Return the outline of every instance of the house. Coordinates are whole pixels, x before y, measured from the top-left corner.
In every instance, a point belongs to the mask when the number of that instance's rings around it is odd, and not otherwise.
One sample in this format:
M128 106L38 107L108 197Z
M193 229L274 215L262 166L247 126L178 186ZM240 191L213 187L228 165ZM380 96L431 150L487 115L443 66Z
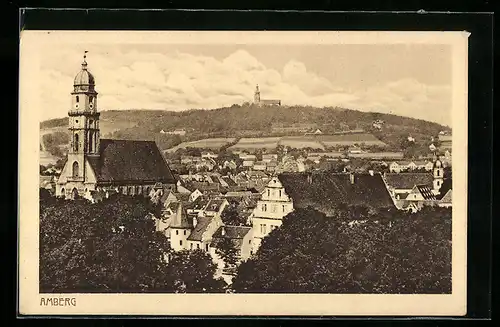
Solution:
M278 166L278 162L274 160L273 161L267 162L266 169L266 171L270 172L274 172L275 171L277 166Z
M390 172L394 172L398 173L402 171L413 170L417 168L416 164L414 162L408 161L393 161L389 166Z
M266 169L266 162L260 161L256 161L258 162L254 162L253 169L259 171L265 171Z
M232 169L230 170L235 170L237 167L237 165L233 160L229 161L225 160L227 161L224 161L223 166L225 168Z
M405 153L401 152L365 152L363 153L349 153L348 156L350 158L364 158L378 160L394 160L403 159Z
M355 146L351 146L350 148L349 146L348 153L351 154L356 154L363 153L363 152L360 147Z
M277 161L278 159L278 155L276 154L263 154L262 157L262 161L267 163L273 161Z
M189 201L192 202L196 201L199 197L203 195L203 191L202 193L199 189L196 189L196 190L192 192L189 196Z
M185 136L187 132L186 129L180 128L172 131L168 131L166 132L162 130L160 133L165 134L174 135Z
M307 173L283 173L278 176L288 196L292 199L294 208L304 208L311 207L328 215L332 215L336 209L342 206L357 205L361 205L373 210L385 209L394 207L394 204L381 175L372 172L368 173L350 173L311 172Z
M319 129L316 129L305 133L306 137L308 135L320 135L324 133Z
M55 187L56 181L55 176L44 176L40 175L39 180L39 187L48 190L51 194L55 193Z
M177 192L184 194L191 194L191 190L189 189L189 185L183 180L179 178L177 182Z
M223 180L226 185L226 187L230 188L234 188L238 186L237 184L231 177L227 176L223 176L222 178L221 176L222 182Z
M305 170L305 166L303 162L294 159L290 157L288 157L278 164L275 170L277 173L288 172L304 172Z
M281 226L283 217L293 210L293 202L286 193L282 184L278 178L274 176L268 183L261 194L261 198L257 203L252 215L251 222L253 227L252 244L252 253L255 253L260 246L262 239L277 227Z
M427 171L431 171L433 168L433 162L429 161L424 161L418 160L420 161L416 161L412 162L415 164L416 169L423 169Z
M229 203L226 199L222 198L218 199L212 199L208 202L203 210L203 215L206 216L212 216L221 215L223 211L229 204Z
M186 205L186 212L189 214L196 214L196 215L203 211L206 206L210 200L211 199L207 196L200 196L190 203Z
M437 148L436 147L434 144L430 144L429 146L429 150L432 152L436 151Z
M452 189L449 189L442 198L441 197L439 204L438 202L438 206L443 207L448 207L446 208L452 207Z
M180 164L189 164L193 162L193 157L191 156L181 156L180 162L182 163Z
M204 159L217 159L218 157L218 155L210 151L206 151L201 153L201 158Z
M433 175L430 173L387 173L383 175L388 190L390 194L395 200L406 199L406 197L413 189L417 185L432 185L433 181Z
M189 249L202 249L208 252L212 241L212 237L219 227L223 225L221 217L221 213L229 203L226 199L213 199L209 200L203 211L199 212L197 216L193 218L193 230L187 239L188 243Z
M165 222L161 222L163 224L157 227L158 230L162 230L169 236L171 248L175 251L179 251L184 250L188 248L188 243L187 238L191 235L193 227L193 221L191 217L187 213L187 212L180 203L172 202L169 206L169 211L161 218L165 217ZM170 216L167 216L167 213L170 213Z
M405 200L410 201L417 201L415 202L424 201L435 201L436 197L434 193L433 194L432 186L426 185L415 185L411 191L410 191Z
M407 141L410 142L415 142L415 140L410 134L407 138Z
M254 160L244 160L242 166L245 167L253 167L254 163Z
M244 152L243 152L239 154L239 158L243 160L249 160L256 161L257 159L255 155L246 153Z

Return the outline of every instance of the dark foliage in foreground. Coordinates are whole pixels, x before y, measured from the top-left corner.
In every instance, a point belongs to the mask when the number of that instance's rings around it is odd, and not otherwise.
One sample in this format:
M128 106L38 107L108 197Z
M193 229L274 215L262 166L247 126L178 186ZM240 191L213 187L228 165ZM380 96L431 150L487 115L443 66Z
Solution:
M79 293L132 292L221 292L225 283L214 279L215 267L209 255L201 251L172 253L167 240L163 234L155 232L155 224L150 214L157 209L147 199L140 197L127 197L118 195L97 204L92 204L82 199L70 202L41 194L40 203L40 292L75 292Z
M282 227L273 231L263 242L256 256L241 265L232 286L236 292L300 293L304 292L327 293L451 293L451 209L437 208L424 208L421 212L412 215L402 212L385 212L369 215L366 210L343 209L334 219L312 209L299 209L285 217Z

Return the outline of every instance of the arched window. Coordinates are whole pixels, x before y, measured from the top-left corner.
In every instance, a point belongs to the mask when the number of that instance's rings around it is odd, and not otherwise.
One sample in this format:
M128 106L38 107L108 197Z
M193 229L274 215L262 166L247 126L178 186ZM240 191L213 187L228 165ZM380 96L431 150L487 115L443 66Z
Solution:
M436 173L439 178L440 175L440 171L438 168Z
M74 151L78 151L79 147L79 135L77 134L75 134L74 139Z
M92 104L93 104L93 98L94 100L93 96L89 96L89 103Z
M76 103L79 103L79 97L77 94L76 99Z
M75 178L79 176L79 166L78 162L75 161L72 166L72 176Z
M65 190L63 187L61 190L61 196L65 196Z
M93 134L91 131L89 134L89 142L88 144L89 152L93 152L94 145L93 144Z

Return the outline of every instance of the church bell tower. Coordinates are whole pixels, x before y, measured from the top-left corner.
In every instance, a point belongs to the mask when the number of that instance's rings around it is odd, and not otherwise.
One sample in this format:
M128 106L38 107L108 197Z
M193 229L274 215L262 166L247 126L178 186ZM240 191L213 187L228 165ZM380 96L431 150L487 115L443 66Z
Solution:
M433 170L433 190L435 194L439 194L439 192L444 180L444 170L443 165L440 159L438 158L437 158L434 163Z
M99 156L100 135L99 128L99 114L97 110L97 97L98 93L95 90L95 81L94 77L87 69L86 55L87 51L85 51L80 71L76 76L74 80L73 91L71 94L71 108L68 113L69 119L70 146L68 152L68 162L72 173L73 181L85 181L85 158L88 156Z
M256 87L254 94L254 103L256 104L260 104L260 94L259 87L257 84Z

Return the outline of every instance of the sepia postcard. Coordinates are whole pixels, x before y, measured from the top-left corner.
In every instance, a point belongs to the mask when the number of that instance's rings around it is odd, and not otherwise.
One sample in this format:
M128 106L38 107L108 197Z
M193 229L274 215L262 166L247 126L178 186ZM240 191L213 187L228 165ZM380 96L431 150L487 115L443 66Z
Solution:
M20 38L20 101L18 293L20 315L260 316L460 316L466 315L467 199L467 32L197 31L24 31Z

